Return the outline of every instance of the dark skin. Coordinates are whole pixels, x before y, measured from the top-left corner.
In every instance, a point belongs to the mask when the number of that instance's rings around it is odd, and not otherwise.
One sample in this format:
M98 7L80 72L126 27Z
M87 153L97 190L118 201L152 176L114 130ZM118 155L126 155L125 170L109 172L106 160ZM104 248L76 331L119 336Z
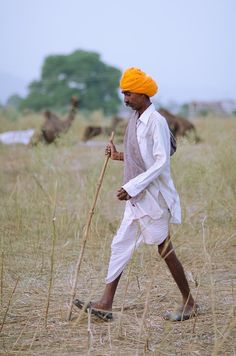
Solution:
M177 285L182 296L182 303L181 308L187 313L191 313L195 306L195 302L191 294L187 279L186 278L183 267L181 263L178 259L176 255L169 235L166 240L158 246L158 251L160 255L165 261ZM121 273L115 280L110 283L106 284L104 292L100 300L97 302L92 303L93 307L99 309L108 311L112 311L112 306L115 294L121 275ZM143 94L139 94L128 92L123 92L124 96L124 103L130 107L134 110L138 111L139 116L149 107L151 103L150 98ZM123 161L124 159L123 153L117 151L115 146L112 141L106 146L105 155L109 155L112 160L118 160ZM117 192L117 198L122 201L123 200L127 200L131 198L127 192L121 187Z

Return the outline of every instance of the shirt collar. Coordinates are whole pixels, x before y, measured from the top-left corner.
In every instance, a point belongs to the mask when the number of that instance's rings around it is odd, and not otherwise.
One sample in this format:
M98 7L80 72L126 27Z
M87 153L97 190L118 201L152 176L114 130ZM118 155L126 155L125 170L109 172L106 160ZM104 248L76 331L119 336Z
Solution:
M143 122L146 125L148 121L150 116L156 109L154 105L155 104L151 104L142 114L139 118L139 120Z

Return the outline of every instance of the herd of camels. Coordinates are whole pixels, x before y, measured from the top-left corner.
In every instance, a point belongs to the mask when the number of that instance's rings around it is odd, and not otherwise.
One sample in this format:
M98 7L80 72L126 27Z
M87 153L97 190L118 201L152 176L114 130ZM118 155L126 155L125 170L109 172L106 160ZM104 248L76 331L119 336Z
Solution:
M71 99L71 108L66 119L62 120L56 115L50 111L44 111L44 121L39 132L32 138L31 144L36 144L40 141L42 141L49 144L55 141L61 134L65 134L71 126L76 116L79 106L79 101L74 95ZM200 140L196 132L196 129L193 123L182 117L171 114L168 110L162 108L157 111L166 118L168 124L170 129L176 138L183 136L187 136L191 135L191 137L195 143L199 142ZM127 125L127 120L120 117L114 116L111 121L111 125L106 127L102 126L87 126L84 131L82 139L85 142L94 137L100 135L105 135L109 136L113 130L117 135L123 137L125 129Z

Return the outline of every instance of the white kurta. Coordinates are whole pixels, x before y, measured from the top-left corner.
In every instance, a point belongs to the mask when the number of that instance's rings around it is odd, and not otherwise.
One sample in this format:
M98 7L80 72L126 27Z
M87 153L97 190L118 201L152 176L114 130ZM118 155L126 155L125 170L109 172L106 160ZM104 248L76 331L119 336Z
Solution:
M163 242L168 235L169 222L177 224L181 223L181 210L179 197L172 180L170 172L170 136L168 124L165 119L155 110L155 106L151 104L139 118L139 123L137 129L137 137L141 154L147 171L142 173L128 182L123 187L132 198L141 192L145 192L141 199L134 203L127 200L123 219L111 246L112 251L106 281L106 283L110 283L119 276L130 259L135 249L143 242L150 244L159 244Z
M162 213L158 201L158 194L160 191L164 198L171 213L171 223L177 224L181 223L181 210L179 197L172 180L170 170L170 137L169 128L165 118L158 113L155 109L155 107L152 103L140 117L139 116L140 123L137 128L137 137L141 154L147 170L143 173L132 179L122 187L128 192L131 197L138 195L141 191L145 191L144 197L133 206L128 200L126 205L134 219L147 215L155 219L160 218Z

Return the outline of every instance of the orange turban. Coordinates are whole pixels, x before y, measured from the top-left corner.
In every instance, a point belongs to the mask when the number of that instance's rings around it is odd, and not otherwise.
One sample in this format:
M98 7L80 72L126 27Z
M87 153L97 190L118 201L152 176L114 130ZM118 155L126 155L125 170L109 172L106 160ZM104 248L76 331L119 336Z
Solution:
M158 87L155 81L149 76L138 68L131 67L131 68L126 69L121 78L120 82L120 86L121 90L125 92L126 91L132 92L134 93L145 94L150 97L156 94L158 90Z

